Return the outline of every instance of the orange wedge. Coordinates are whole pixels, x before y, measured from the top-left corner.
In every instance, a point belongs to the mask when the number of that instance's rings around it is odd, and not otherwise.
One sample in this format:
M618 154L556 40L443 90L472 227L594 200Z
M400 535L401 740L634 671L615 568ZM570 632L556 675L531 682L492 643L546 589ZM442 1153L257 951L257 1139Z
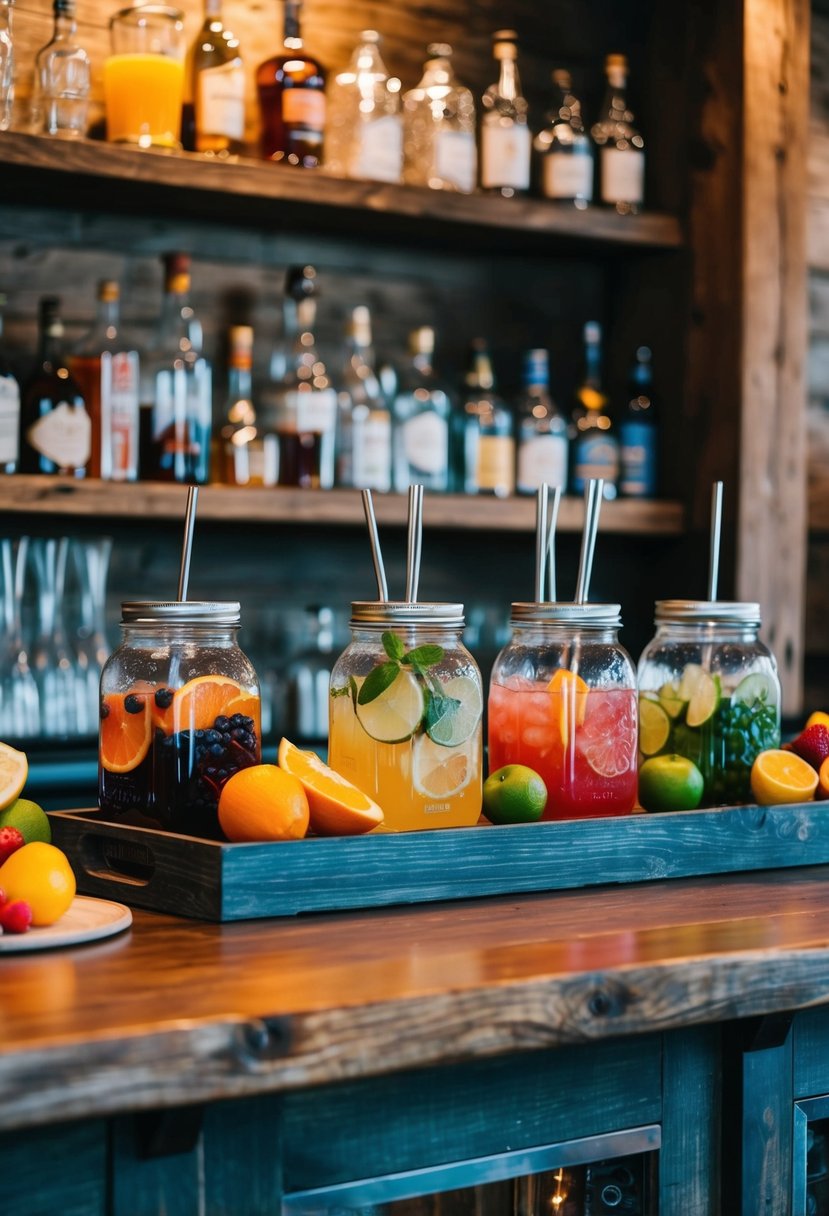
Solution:
M557 708L562 747L567 747L571 734L575 732L575 727L583 724L585 716L588 692L588 685L580 676L566 669L557 669L547 686L547 690L557 699L553 701L554 717Z
M356 835L366 833L382 824L384 817L382 809L359 789L328 766L313 752L300 750L283 737L278 748L278 763L281 768L296 777L304 788L309 803L311 831L319 835Z
M816 798L823 800L829 799L829 757L822 762L818 771L819 777L818 786L816 792Z
M829 714L824 711L814 711L808 718L804 729L807 729L814 725L823 725L829 728Z
M148 752L151 738L152 718L147 699L132 693L111 693L103 696L99 740L99 755L102 766L108 771L122 773L132 771L144 760ZM130 696L134 697L141 707L136 713L127 712L124 701Z
M759 805L776 805L812 801L818 784L818 774L811 765L792 752L780 749L770 749L760 753L754 761L751 772L751 789Z
M172 705L172 728L174 732L204 730L212 728L217 717L245 711L238 708L230 709L231 704L248 704L257 700L236 682L225 676L205 675L191 680L175 692Z

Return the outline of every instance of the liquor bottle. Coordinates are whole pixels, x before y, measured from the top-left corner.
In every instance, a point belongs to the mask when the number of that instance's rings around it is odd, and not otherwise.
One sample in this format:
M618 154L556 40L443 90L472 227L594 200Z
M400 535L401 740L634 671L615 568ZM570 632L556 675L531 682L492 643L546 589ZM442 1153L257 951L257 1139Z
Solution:
M510 197L528 190L530 183L531 137L528 124L527 101L522 95L517 66L517 33L512 30L500 30L493 35L493 56L500 65L499 81L488 88L482 97L483 113L481 124L481 185L484 190Z
M592 136L599 147L600 167L600 194L602 202L614 207L620 214L633 214L641 210L644 194L644 169L645 159L643 138L634 125L634 116L625 100L628 67L625 55L611 54L606 57L607 90L600 117L592 128Z
M658 418L652 388L651 350L644 345L637 349L630 377L629 398L625 414L619 426L620 458L620 493L629 497L651 498L656 496L658 483Z
M214 468L214 478L226 484L243 486L265 484L263 442L259 432L253 398L252 363L254 332L251 326L232 326L229 332L228 366L225 402L222 414L224 421L215 440L217 458Z
M6 303L6 297L0 294L0 473L11 474L17 471L19 452L20 408L20 391L18 382L5 356L3 344L3 309Z
M139 355L120 335L119 314L119 284L105 279L99 283L97 319L93 327L69 357L69 370L82 392L92 423L90 459L87 472L91 477L119 481L136 480L138 468L139 409Z
M6 130L10 127L14 90L14 51L11 22L11 0L0 0L0 131Z
M278 451L278 485L330 489L334 483L334 447L337 411L337 396L316 347L314 332L317 303L317 274L313 265L289 268L286 281L286 293L296 304L296 331L284 374L279 382L270 381L261 392L261 425L266 445Z
M517 403L516 416L517 451L517 490L519 494L535 494L539 487L544 484L565 489L567 484L568 450L569 445L567 420L551 396L549 389L549 359L547 350L536 349L526 352L524 359L524 389Z
M389 77L379 51L379 34L372 30L364 30L347 70L336 75L329 85L325 139L325 166L328 171L341 177L396 182L402 179L402 119L400 113L400 81Z
M342 387L339 396L337 443L337 480L339 485L385 492L391 489L392 465L392 435L391 414L374 369L370 312L366 306L357 306L352 311L347 339L347 355L342 375Z
M428 47L423 76L417 87L407 92L403 99L404 125L404 181L410 184L465 193L473 193L476 181L475 104L471 91L457 82L450 63L452 48L446 44L433 44Z
M433 328L421 327L410 335L411 363L403 370L393 405L393 420L394 488L399 492L405 491L410 484L422 484L426 490L443 491L449 490L449 435L452 403L449 394L436 377L432 364L435 337Z
M593 199L594 159L594 145L584 126L580 101L573 93L570 73L558 68L552 75L554 87L558 93L557 103L548 115L547 126L537 135L534 146L538 157L540 186L544 196L555 201L573 205L579 209L585 209Z
M459 470L458 483L466 493L507 497L515 490L515 446L512 414L502 399L497 395L490 357L486 344L481 338L472 343L470 366L465 378L466 389L462 406L459 412L460 432L457 448L462 466Z
M598 322L586 322L584 330L585 368L584 378L577 391L577 402L573 413L572 462L571 488L573 493L582 494L588 480L600 478L604 481L603 494L608 500L617 496L619 472L619 445L608 410L608 399L602 388L601 367L602 330Z
M161 314L156 334L141 365L141 421L142 441L140 471L142 478L168 481L202 483L208 481L212 409L212 368L202 351L202 327L189 303L190 281L190 258L187 254L173 253L164 256L165 280Z
M47 297L40 300L39 319L39 351L34 370L24 385L21 397L21 448L19 469L22 473L68 474L78 478L85 476L91 448L91 421L80 389L68 370L63 350L64 328L60 315L60 299Z
M33 130L65 138L78 138L85 134L91 80L90 59L85 49L77 41L76 0L53 0L54 25L52 39L36 54L31 103L31 125Z
M239 40L222 25L222 0L204 0L204 23L192 46L189 58L191 94L193 99L195 128L194 145L197 152L223 158L243 152L245 120L245 75Z
M326 119L325 72L319 62L305 51L300 31L300 0L285 0L283 46L281 51L261 64L255 74L262 128L260 153L266 159L309 168L320 166L323 155L323 137Z

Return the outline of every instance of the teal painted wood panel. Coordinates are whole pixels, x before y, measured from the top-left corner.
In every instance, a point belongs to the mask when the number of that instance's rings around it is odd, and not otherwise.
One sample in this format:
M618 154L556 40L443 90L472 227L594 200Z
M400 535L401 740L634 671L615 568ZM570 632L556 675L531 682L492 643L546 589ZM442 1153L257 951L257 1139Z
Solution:
M96 1120L0 1134L0 1211L5 1216L109 1216L106 1210L107 1139L105 1121Z
M794 1068L793 1095L795 1099L817 1096L829 1093L829 1007L822 1007L798 1013L794 1019L793 1029L794 1051Z
M743 1134L741 1171L742 1199L741 1216L790 1216L791 1200L793 1135L793 1111L792 1092L793 1070L792 1033L782 1045L743 1053Z
M200 1138L192 1150L147 1159L141 1156L138 1146L138 1120L144 1116L127 1116L111 1120L111 1210L106 1216L193 1216L204 1211L202 1204L203 1190L201 1175L203 1166L202 1144ZM165 1112L165 1118L175 1112Z
M662 1148L659 1157L659 1216L709 1216L717 1210L721 1166L720 1155L721 1069L720 1031L717 1026L675 1032L664 1036L663 1080Z
M280 1136L281 1100L275 1096L224 1102L210 1105L205 1113L203 1146L204 1204L199 1216L275 1216L279 1211L282 1189L282 1169Z

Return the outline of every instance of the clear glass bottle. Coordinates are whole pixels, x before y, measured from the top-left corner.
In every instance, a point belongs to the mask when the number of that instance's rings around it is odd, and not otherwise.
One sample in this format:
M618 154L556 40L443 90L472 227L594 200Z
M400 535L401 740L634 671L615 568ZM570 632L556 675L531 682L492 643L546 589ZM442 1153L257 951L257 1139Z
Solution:
M342 374L342 388L339 395L337 442L337 481L339 485L385 492L391 490L392 470L392 428L391 413L375 372L370 311L362 304L352 309L346 345L346 359Z
M142 478L168 481L202 483L208 481L212 414L212 368L202 351L203 339L202 327L189 302L190 286L190 256L174 252L164 256L165 278L161 315L154 340L141 363L141 412L142 446L140 466Z
M580 100L573 93L570 72L558 68L552 75L554 89L557 93L557 100L547 119L547 125L538 133L534 144L539 166L539 182L542 194L551 200L572 205L583 210L592 202L594 181L594 144L584 125Z
M484 339L476 339L472 344L469 370L465 378L466 389L464 399L458 414L460 435L456 446L460 457L457 483L466 493L507 497L515 490L515 444L511 411L496 391L489 351Z
M759 638L761 615L758 603L667 600L655 603L656 634L640 657L638 672L640 703L640 761L662 754L684 756L699 768L703 781L702 806L708 806L752 801L749 773L759 751L780 746L780 689L775 658Z
M602 330L598 322L586 322L584 329L584 353L585 367L584 378L577 391L576 405L573 412L573 433L571 449L571 491L581 495L588 481L597 478L603 479L603 497L611 500L617 496L619 473L619 444L608 409L608 400L602 386Z
M226 781L238 770L261 762L260 692L255 670L236 642L240 621L240 605L235 602L128 602L122 604L122 641L106 662L100 679L99 802L104 817L198 837L223 839L217 816L218 797Z
M634 809L637 792L637 713L636 676L632 660L618 640L621 607L617 604L513 603L511 618L513 637L496 658L491 675L488 704L489 771L517 763L531 768L543 778L549 792L544 819L566 819L628 814Z
M104 280L99 283L96 323L74 350L69 360L69 370L81 389L92 422L91 449L88 471L90 476L107 480L124 481L137 479L139 432L139 353L122 339L119 312L120 290L117 281Z
M285 0L282 50L261 64L256 70L256 84L261 122L261 155L266 159L307 168L319 167L323 158L323 142L326 118L325 71L317 59L306 51L300 29L301 0Z
M658 451L659 429L658 415L652 387L652 354L648 346L641 346L636 350L635 361L630 376L628 401L624 416L619 425L620 461L620 493L625 497L652 498L656 496L658 487Z
M80 388L68 370L64 349L64 328L60 313L60 299L46 296L39 303L39 351L34 369L23 387L21 398L21 446L19 471L25 473L66 474L79 478L85 477L91 450L91 421Z
M0 0L0 131L7 130L11 123L12 110L14 95L14 80L15 60L11 17L13 0Z
M422 484L426 490L445 491L449 489L450 463L449 459L451 403L450 395L437 378L433 366L435 335L432 327L420 327L410 335L411 363L403 370L393 406L394 489L403 493L412 484Z
M569 442L567 420L549 393L549 359L547 350L535 349L524 354L524 390L518 401L516 411L517 471L517 493L533 495L542 484L566 489L567 479Z
M645 158L643 137L634 124L634 116L628 105L626 97L628 67L626 55L611 54L606 57L607 90L599 119L592 127L592 136L599 148L600 196L603 203L614 207L621 214L633 214L639 211L643 203Z
M410 184L465 193L474 192L477 175L476 126L475 102L471 91L458 83L454 76L451 65L452 47L438 42L429 46L423 76L417 87L407 92L403 99L404 131L404 181Z
M487 88L482 99L480 166L481 187L486 191L509 197L526 192L530 185L531 137L528 121L528 104L522 94L517 65L517 33L513 30L501 30L493 34L493 56L500 65L499 80Z
M401 831L474 825L480 816L482 792L482 696L480 671L461 641L464 622L462 604L352 603L352 640L331 671L329 713L329 764L375 800L384 812L384 830Z
M244 66L239 41L222 23L222 0L204 0L204 22L191 48L190 61L190 88L193 100L195 132L194 144L196 152L221 157L241 154L244 146L245 116L245 81Z
M329 84L325 141L325 167L330 173L347 178L400 182L402 174L403 137L400 110L400 80L389 76L379 50L380 36L375 30L364 30L346 71L336 75Z
M17 470L19 455L20 415L21 409L19 384L5 355L3 336L3 310L6 304L6 296L0 293L0 473L13 475Z
M254 332L252 326L231 326L228 337L228 362L226 395L222 412L223 422L216 440L218 458L215 477L226 484L243 486L264 484L263 468L264 456L253 399L252 367Z
M78 43L75 0L53 0L54 25L52 39L36 54L31 104L31 125L33 130L64 138L77 138L83 136L86 130L91 78L91 67L88 52Z

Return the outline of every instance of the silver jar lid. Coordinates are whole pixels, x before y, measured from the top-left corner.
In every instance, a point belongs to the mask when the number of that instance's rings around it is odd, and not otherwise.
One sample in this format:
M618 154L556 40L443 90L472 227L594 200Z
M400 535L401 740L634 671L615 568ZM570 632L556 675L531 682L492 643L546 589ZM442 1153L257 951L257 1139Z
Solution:
M449 626L462 628L464 623L464 605L459 603L446 603L420 602L412 603L392 601L360 601L352 603L351 625L356 627L378 625L420 625Z
M704 623L761 625L760 604L755 602L703 601L683 600L682 599L655 601L655 623Z
M511 623L516 624L556 624L560 625L616 628L621 626L621 605L616 604L551 602L516 602L511 605Z
M170 625L198 625L239 626L241 617L240 602L161 601L128 601L121 604L121 624Z

